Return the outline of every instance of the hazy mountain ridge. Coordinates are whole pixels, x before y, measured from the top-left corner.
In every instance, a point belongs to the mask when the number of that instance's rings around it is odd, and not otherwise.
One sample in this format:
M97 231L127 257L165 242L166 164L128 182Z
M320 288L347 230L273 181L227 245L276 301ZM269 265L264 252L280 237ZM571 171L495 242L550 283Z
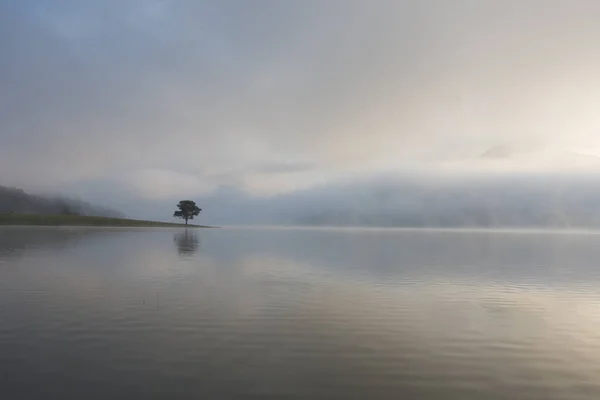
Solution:
M223 224L261 224L409 227L600 227L600 175L583 175L523 174L498 176L415 177L387 175L331 184L269 198L250 197L240 192L228 191L216 193L201 200L213 218Z
M0 186L0 213L24 213L47 214L76 214L88 216L123 217L121 213L110 209L93 205L79 200L62 197L57 197L36 195L28 193L20 189Z
M474 160L467 160L467 164L477 162L481 167L502 168L513 168L520 169L537 168L549 170L591 169L596 171L600 170L600 157L591 154L587 154L573 150L538 147L515 147L503 145L498 145L490 148L481 154Z
M375 188L367 189L353 202L340 202L338 206L313 212L307 212L295 219L294 223L325 225L407 226L424 227L449 227L456 226L489 227L600 227L600 186L597 179L575 179L547 177L511 177L441 182L437 185L399 182L384 183Z

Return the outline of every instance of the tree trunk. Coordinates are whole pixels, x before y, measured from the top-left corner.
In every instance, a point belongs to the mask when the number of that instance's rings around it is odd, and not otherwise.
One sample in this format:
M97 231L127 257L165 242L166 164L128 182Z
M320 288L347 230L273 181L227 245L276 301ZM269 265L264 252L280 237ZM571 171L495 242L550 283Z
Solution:
M185 218L185 224L187 227L188 223L188 218Z

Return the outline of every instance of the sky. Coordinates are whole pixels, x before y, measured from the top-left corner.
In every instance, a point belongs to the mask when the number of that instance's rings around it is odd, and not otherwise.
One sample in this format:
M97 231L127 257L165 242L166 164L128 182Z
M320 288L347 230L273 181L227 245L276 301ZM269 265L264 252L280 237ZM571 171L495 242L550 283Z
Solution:
M396 0L209 1L193 0L0 0L0 183L36 192L69 194L103 205L124 209L128 215L159 218L165 210L157 208L183 198L227 198L227 192L250 199L283 196L361 177L383 174L460 173L487 168L479 156L499 146L511 149L510 166L514 174L533 166L539 169L571 168L573 164L600 167L600 81L600 3L593 0Z

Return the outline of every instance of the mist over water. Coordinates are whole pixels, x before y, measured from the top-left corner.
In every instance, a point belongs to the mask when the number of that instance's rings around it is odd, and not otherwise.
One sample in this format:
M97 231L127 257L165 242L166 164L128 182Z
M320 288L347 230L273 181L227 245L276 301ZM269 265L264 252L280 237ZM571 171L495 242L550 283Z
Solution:
M600 394L597 378L600 361L597 311L600 306L600 273L597 268L599 233L569 234L563 232L394 230L390 229L226 229L214 230L43 228L1 228L0 233L0 394L5 398L105 398L125 395L134 398L287 398L344 399L356 397L390 399L596 399Z

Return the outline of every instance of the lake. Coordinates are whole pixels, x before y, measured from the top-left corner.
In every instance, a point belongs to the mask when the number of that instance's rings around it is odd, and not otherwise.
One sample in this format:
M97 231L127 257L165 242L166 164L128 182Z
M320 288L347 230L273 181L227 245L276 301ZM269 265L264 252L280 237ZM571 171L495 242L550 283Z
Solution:
M34 228L0 228L0 399L103 399L114 398L145 399L293 398L310 399L570 399L600 399L600 235L590 233L328 229L235 228L195 230L174 229Z

